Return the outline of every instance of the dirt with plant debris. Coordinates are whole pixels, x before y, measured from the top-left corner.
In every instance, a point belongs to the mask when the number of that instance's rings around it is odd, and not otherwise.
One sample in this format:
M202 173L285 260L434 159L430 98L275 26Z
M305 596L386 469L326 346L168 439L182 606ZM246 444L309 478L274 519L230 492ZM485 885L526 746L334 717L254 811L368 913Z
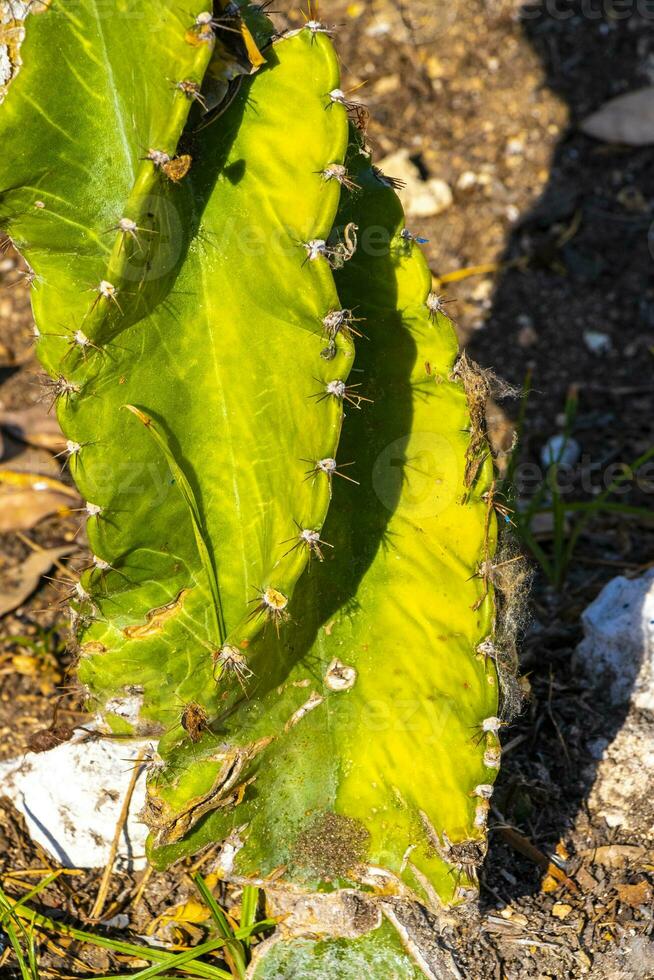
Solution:
M334 25L344 71L343 87L371 109L370 139L379 160L400 158L430 190L438 214L407 218L407 227L421 238L437 283L470 357L519 388L532 378L520 446L519 491L527 499L543 478L540 454L548 438L562 432L566 399L577 404L572 430L581 455L566 475L565 502L593 501L620 471L654 446L653 380L654 314L654 147L628 148L599 143L579 133L578 123L610 97L654 83L654 10L600 3L521 4L518 0L439 0L335 2L321 5L324 22ZM481 876L481 908L443 931L466 978L651 978L654 871L654 804L610 820L594 784L614 744L614 766L620 771L619 739L637 746L654 739L654 720L644 711L615 709L601 685L589 686L572 661L582 635L580 615L609 579L619 574L634 576L654 564L654 517L599 509L579 538L561 588L553 588L538 562L519 656L532 693L522 715L503 733L504 759L491 814L489 852ZM23 753L31 735L50 724L79 724L81 704L74 690L60 693L73 679L60 598L67 575L55 566L47 572L63 582L58 590L43 577L38 591L0 621L0 759ZM37 436L50 425L36 380L28 296L16 256L9 248L1 257L0 316L0 411L24 413L30 406L43 406ZM191 893L187 867L164 876L153 873L139 896L140 874L113 876L106 914L122 915L120 936L144 933L159 914ZM32 550L25 538L42 547L76 546L72 565L85 563L79 514L53 514L20 535L10 530L0 534L0 583L4 590L15 581ZM34 881L24 870L43 867L47 860L10 815L0 822L0 879L16 896ZM15 422L3 425L0 469L36 473L70 483L56 446L29 445L18 437ZM98 890L98 872L62 876L45 891L45 901L84 923ZM75 945L64 950L42 949L44 967L99 976L118 966L115 957ZM490 429L499 452L509 449L524 399L491 403ZM651 508L654 468L651 462L613 499L632 508ZM189 916L185 926L160 926L194 943L205 935L206 924ZM551 557L553 528L546 512L534 532L539 546ZM14 976L7 954L0 954L0 976ZM302 19L280 13L280 28Z

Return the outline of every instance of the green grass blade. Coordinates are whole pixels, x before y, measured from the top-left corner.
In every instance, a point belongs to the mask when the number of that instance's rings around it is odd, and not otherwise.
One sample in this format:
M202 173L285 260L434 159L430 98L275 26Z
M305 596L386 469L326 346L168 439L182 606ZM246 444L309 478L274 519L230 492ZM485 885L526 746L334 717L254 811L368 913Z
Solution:
M227 917L216 901L208 886L202 876L198 873L192 878L203 900L209 909L221 935L229 941L229 951L233 958L235 967L240 978L244 978L246 965L243 950L240 943L235 939Z
M189 963L194 959L206 954L225 947L228 942L224 937L216 940L211 940L183 953L174 955L164 964L153 966L145 969L134 974L134 980L149 980L153 977L158 976L167 968L179 969ZM234 939L241 940L248 930L238 929L233 935ZM257 929L262 929L275 923L265 920L257 924ZM221 976L231 979L232 975L225 971L221 971Z
M240 922L242 927L251 927L255 923L259 897L259 887L248 885L243 888L241 900L241 917ZM247 948L250 944L250 940L248 936L243 942Z
M0 887L0 908L4 907L4 911L1 919L2 927L5 932L14 951L23 980L38 980L38 971L32 961L32 946L33 942L17 916L14 906ZM27 945L29 962L27 962L15 928L13 922L17 925Z
M28 902L46 888L50 884L60 876L62 870L58 870L49 875L40 882L19 899L13 901L0 887L0 896L7 904L11 906L10 910L0 915L0 925L3 925L5 918L23 905Z
M155 948L108 938L55 921L31 909L19 908L16 913L19 918L25 919L39 928L70 937L76 940L121 954L153 961L160 964L165 968L172 967L171 960L176 955ZM232 980L231 974L209 964L194 963L190 965L175 963L175 969L179 969L186 974L193 974L206 980Z

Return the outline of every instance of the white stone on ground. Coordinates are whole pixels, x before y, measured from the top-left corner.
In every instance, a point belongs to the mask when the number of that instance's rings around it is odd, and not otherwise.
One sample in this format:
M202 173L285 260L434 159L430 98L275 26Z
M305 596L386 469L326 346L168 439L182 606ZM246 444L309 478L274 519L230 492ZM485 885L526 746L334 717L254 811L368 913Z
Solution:
M86 868L105 867L112 841L131 778L133 762L142 750L150 748L151 743L143 740L99 739L88 741L77 740L64 743L48 752L27 754L19 758L0 763L0 794L8 797L24 816L31 836L65 867ZM127 821L122 833L115 868L133 870L145 867L145 843L148 830L138 819L145 797L145 771L141 772L136 784Z
M588 686L607 695L614 706L614 727L621 726L612 740L597 737L588 747L598 763L590 768L595 780L588 799L589 808L603 817L608 826L626 831L654 834L654 568L633 580L620 576L611 580L582 615L584 637L575 654L576 665L586 675ZM607 718L607 730L611 728L611 718Z
M426 218L436 216L450 207L453 202L453 195L449 186L444 180L437 178L422 179L421 170L411 161L409 150L401 149L378 162L379 167L386 176L403 180L407 186L397 191L408 218ZM420 235L420 228L410 230Z
M654 712L654 568L641 576L630 580L621 576L613 579L604 587L596 599L582 614L584 637L576 652L576 662L594 684L608 690L610 698L615 705L630 702L638 709Z

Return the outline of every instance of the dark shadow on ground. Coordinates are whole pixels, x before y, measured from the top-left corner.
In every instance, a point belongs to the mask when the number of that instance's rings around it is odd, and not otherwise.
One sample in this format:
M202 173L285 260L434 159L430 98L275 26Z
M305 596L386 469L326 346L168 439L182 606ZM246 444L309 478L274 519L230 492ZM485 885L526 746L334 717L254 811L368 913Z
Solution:
M474 337L468 352L483 365L497 365L506 379L520 386L530 368L535 372L521 459L538 464L538 451L547 437L561 430L559 417L571 386L579 388L579 410L574 432L583 452L579 465L570 475L569 500L587 500L606 485L606 470L617 461L631 461L654 443L652 418L654 302L652 231L654 192L654 147L630 148L601 144L579 133L577 123L609 98L651 83L646 70L654 72L654 10L633 4L624 19L611 19L600 9L613 10L612 4L538 2L524 7L521 16L523 32L542 60L546 84L569 106L570 124L555 150L548 185L536 206L518 222L504 252L508 266L499 279L488 321ZM581 541L564 588L558 594L538 575L533 595L533 618L522 646L522 670L529 675L533 694L526 711L505 736L505 743L519 739L505 758L494 801L496 825L505 819L547 855L582 820L597 765L597 741L610 742L622 726L626 712L606 703L604 678L591 691L573 669L572 654L580 638L580 614L608 579L620 573L632 573L652 558L652 533L623 519L607 515ZM544 871L508 847L495 827L483 879L482 898L487 909L538 891ZM654 483L650 469L649 482L629 486L619 502L650 507ZM589 349L588 331L607 334L612 349L601 357ZM534 331L533 347L516 344L516 321Z

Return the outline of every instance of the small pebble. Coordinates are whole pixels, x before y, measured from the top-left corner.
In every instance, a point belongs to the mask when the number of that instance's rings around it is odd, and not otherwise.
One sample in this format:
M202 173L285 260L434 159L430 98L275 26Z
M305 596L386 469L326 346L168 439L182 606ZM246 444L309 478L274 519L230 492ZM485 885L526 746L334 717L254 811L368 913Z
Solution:
M578 460L581 454L581 448L578 442L572 438L560 434L550 437L544 446L541 452L541 462L544 467L548 467L556 463L560 466L573 466Z
M602 355L608 353L612 350L612 343L610 335L599 331L588 330L583 333L584 342L588 350L597 355Z

